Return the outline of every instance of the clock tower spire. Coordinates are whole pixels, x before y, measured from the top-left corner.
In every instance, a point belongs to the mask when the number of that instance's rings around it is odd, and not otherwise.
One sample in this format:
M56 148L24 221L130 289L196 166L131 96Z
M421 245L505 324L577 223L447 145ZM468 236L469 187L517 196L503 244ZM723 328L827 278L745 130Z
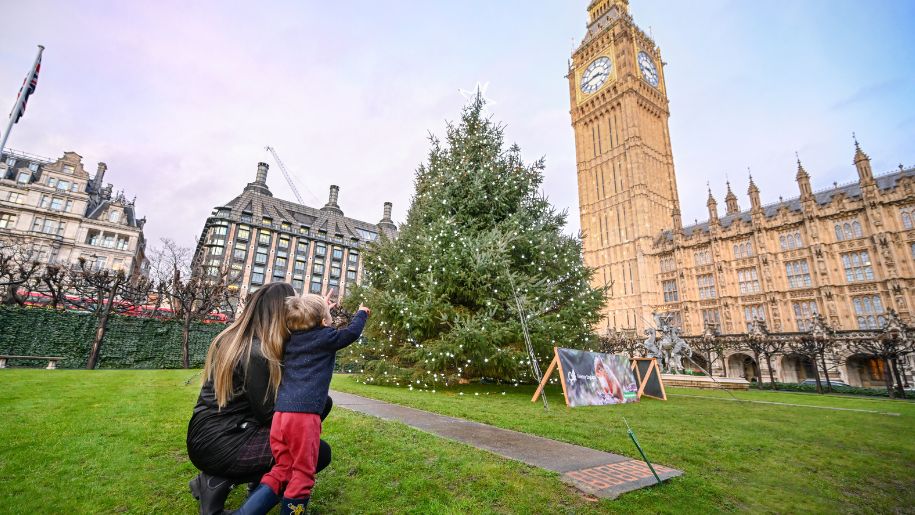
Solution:
M620 14L628 14L629 5L629 0L593 0L588 7L589 19L589 24L598 20L603 16L610 13L611 10L615 9L617 17Z
M666 231L675 230L671 213L680 213L668 124L669 112L661 53L656 43L634 23L627 0L594 0L589 4L587 31L581 45L574 51L568 75L573 129L575 134L579 200L585 264L596 270L593 281L595 286L611 285L605 314L610 326L620 329L643 329L661 298L656 279L656 261L648 255L656 238Z

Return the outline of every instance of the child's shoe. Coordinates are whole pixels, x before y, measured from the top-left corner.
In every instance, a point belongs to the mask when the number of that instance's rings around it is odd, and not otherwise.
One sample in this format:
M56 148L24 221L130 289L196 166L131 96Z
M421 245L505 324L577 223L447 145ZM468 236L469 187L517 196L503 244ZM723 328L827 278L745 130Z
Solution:
M280 504L280 515L304 515L306 512L308 503L310 498L309 497L297 499L290 499L284 497Z

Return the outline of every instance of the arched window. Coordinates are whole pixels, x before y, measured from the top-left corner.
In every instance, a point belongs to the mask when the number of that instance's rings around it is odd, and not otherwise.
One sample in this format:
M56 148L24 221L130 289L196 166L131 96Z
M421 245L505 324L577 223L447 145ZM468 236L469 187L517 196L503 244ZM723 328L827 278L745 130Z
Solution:
M912 218L910 213L908 212L904 212L902 213L902 217L903 227L906 229L912 229L913 227Z
M780 242L780 246L782 250L787 250L788 248L787 244L786 243L786 238L783 234L783 236L780 236L779 240Z
M843 234L842 229L840 224L836 224L835 227L835 235L837 240L843 240Z
M738 245L734 245L733 247L733 251L735 258L739 258L740 256L739 251L739 247Z
M844 235L845 239L851 239L853 238L853 234L852 229L850 224L846 222L843 226Z
M863 233L862 228L859 222L855 221L852 225L853 229L854 237L859 238L863 236Z

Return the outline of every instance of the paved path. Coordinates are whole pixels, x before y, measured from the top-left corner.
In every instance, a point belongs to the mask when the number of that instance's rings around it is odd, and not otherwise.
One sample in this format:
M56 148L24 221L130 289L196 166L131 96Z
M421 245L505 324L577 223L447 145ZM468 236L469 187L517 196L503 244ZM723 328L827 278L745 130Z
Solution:
M645 463L623 456L458 418L450 417L337 391L331 391L334 405L387 420L397 421L423 431L489 451L503 457L559 473L564 481L587 493L603 498L615 498L623 493L655 484L655 479ZM682 471L652 464L662 480L681 475Z

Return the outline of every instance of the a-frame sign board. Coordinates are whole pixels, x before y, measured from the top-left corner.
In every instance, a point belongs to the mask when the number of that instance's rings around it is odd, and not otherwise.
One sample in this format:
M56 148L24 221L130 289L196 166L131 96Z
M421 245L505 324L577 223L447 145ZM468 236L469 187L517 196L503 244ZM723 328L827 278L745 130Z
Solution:
M632 358L631 367L639 385L638 393L639 399L643 395L662 400L667 400L666 394L657 360L656 358L640 358Z
M659 367L655 358L632 358L631 367L635 381L638 386L637 396L639 399L644 395L666 401L667 399ZM571 407L568 386L566 382L567 371L563 371L563 362L560 358L560 352L580 352L578 351L554 347L554 357L543 376L530 402L536 402L537 398L541 395L553 372L558 369L560 379L566 405Z
M558 368L564 396L567 407L569 404L568 395L566 389L565 377L564 376L558 354L558 348L554 346L554 357L543 376L541 381L532 397L531 402L536 402L537 397L540 396L550 377L554 371Z

